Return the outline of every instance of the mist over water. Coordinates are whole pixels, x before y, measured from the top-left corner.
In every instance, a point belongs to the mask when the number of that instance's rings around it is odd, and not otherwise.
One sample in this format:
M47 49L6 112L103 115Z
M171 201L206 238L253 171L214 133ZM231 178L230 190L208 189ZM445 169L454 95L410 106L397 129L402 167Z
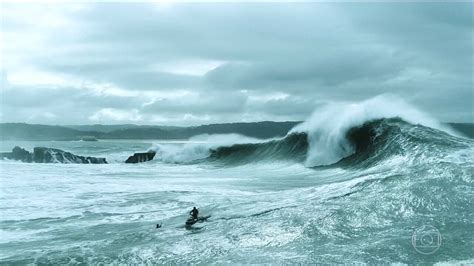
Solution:
M473 263L474 215L472 211L474 142L457 134L415 108L393 96L381 96L358 103L334 103L317 109L307 121L297 126L281 139L259 140L233 134L197 136L187 141L100 141L95 143L77 142L1 142L2 149L7 150L18 144L25 147L44 146L58 148L83 155L108 157L109 165L29 164L1 160L1 227L0 258L3 263L43 263L52 264L75 263L172 263L360 263ZM414 232L422 226L433 226L442 237L442 244L430 255L421 254L412 244ZM183 225L192 206L197 206L203 215L213 215L209 220L188 231ZM154 161L133 165L122 163L132 152L153 150L156 154ZM156 230L155 223L163 223L163 227Z

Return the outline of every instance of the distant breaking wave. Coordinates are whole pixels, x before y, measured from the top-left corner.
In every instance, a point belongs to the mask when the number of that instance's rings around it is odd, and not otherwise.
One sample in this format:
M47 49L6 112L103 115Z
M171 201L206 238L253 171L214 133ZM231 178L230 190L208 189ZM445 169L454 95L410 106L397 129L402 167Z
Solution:
M188 143L180 145L154 144L149 150L156 153L155 157L158 160L168 163L190 163L202 160L208 158L213 150L219 147L226 147L238 144L244 144L261 143L266 140L262 140L244 136L237 134L212 134L214 135L203 134L190 138Z
M431 152L440 146L456 146L463 145L454 131L396 97L383 95L358 103L339 103L329 104L315 110L309 119L293 128L285 137L279 139L261 140L246 137L235 134L197 136L191 139L191 143L179 146L157 145L151 148L157 155L158 160L170 163L193 163L205 161L220 162L230 165L252 163L266 161L291 161L302 163L308 167L312 167L336 164L358 166L375 164L397 154L408 154L413 155L420 152Z

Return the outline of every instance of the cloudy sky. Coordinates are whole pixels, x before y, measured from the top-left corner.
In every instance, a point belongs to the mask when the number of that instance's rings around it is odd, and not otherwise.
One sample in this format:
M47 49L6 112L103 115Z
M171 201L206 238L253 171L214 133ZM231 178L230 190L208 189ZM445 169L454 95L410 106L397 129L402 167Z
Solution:
M0 119L4 122L20 122L54 124L117 124L121 123L179 125L193 125L220 122L273 120L300 120L306 118L317 106L334 101L358 101L385 93L398 95L443 121L473 122L473 26L472 3L302 3L296 4L274 3L250 3L242 4L220 3L177 3L161 1L135 4L128 3L32 4L1 3L1 98Z

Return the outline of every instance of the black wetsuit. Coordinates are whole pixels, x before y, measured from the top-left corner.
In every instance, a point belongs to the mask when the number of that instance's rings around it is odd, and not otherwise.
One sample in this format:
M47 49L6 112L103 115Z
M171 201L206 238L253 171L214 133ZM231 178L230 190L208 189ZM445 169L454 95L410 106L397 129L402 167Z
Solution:
M190 214L194 220L197 220L198 218L198 210L195 208L193 208L190 212Z

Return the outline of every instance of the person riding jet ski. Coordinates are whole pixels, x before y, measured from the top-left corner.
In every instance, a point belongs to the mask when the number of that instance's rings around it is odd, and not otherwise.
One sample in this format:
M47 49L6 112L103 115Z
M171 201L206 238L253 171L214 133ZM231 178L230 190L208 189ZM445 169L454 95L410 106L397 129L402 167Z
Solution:
M196 207L192 207L194 208L189 212L191 213L189 213L194 221L198 220L198 216L199 212L197 208Z

